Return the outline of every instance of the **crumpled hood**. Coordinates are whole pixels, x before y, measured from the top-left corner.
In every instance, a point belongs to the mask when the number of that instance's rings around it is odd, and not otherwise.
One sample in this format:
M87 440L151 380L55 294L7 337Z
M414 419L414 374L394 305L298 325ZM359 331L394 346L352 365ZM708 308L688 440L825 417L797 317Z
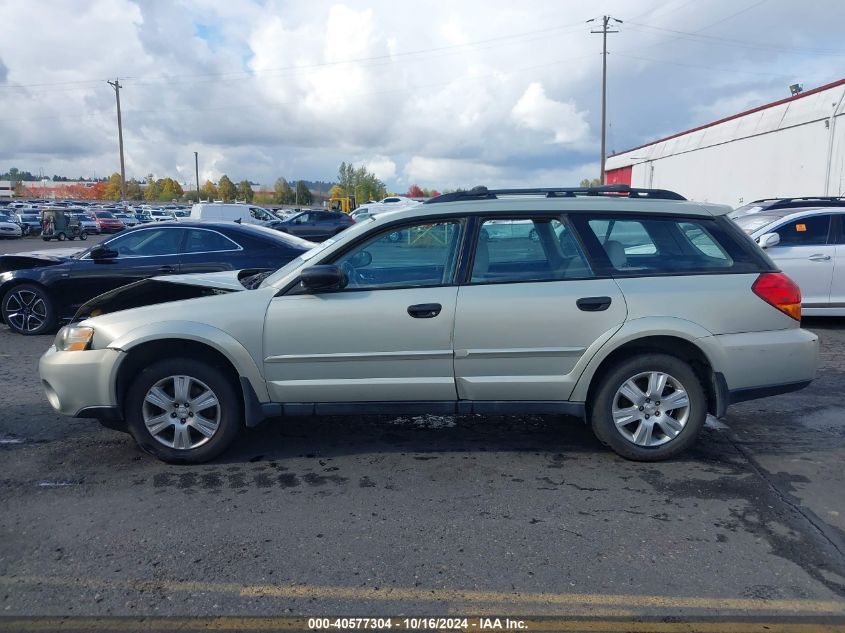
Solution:
M93 298L80 307L73 320L78 321L120 311L172 302L244 291L248 289L238 280L247 278L263 271L253 269L212 273L159 276L131 283Z

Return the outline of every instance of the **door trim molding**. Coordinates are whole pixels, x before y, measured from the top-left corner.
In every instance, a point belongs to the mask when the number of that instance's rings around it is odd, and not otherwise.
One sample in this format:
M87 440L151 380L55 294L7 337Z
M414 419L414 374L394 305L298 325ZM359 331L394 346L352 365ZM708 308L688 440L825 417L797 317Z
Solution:
M430 351L400 351L378 352L351 352L320 354L305 354L277 355L266 357L263 362L270 363L322 362L372 361L449 359L453 357L453 350L432 350Z

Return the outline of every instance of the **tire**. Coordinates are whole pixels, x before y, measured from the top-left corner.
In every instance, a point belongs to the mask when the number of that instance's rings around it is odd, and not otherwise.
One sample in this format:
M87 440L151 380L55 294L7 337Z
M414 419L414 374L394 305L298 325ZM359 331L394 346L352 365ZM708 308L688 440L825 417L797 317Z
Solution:
M25 335L37 335L48 334L54 330L56 321L55 307L48 293L43 287L32 284L21 284L13 287L4 295L0 307L2 311L3 320L13 332Z
M47 236L42 236L43 241L48 242L52 239L51 238Z
M160 361L144 369L129 386L125 401L125 416L129 432L144 451L168 463L182 464L207 462L222 453L234 440L242 425L241 400L230 378L221 370L205 363L186 358L174 358ZM183 408L176 409L175 405L188 404L175 401L176 381L188 377L189 397L196 399L206 391L211 391L217 403L200 408ZM200 432L197 422L201 417L209 421L205 428L211 435ZM176 448L177 437L186 444L188 448ZM159 431L155 431L155 422L149 422L158 418ZM157 401L166 406L159 406L153 402ZM187 424L180 424L183 419Z
M610 369L602 378L593 398L590 417L593 430L598 439L624 458L639 461L657 461L672 457L684 451L694 443L704 424L707 412L706 395L695 373L687 363L673 356L662 354L643 354L621 362ZM658 391L659 383L652 376L665 376L663 389ZM669 401L680 404L674 410L666 406Z
M84 240L83 241L87 240L88 234L87 236L87 232L83 231L80 235L80 240Z
M66 234L64 232L60 232L57 236L58 241L65 241L67 238Z

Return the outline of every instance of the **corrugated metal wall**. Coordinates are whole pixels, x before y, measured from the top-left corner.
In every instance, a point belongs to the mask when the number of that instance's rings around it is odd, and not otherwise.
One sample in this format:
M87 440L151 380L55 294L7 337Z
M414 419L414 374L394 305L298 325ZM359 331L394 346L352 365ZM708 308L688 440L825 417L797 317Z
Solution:
M632 168L630 186L673 189L691 199L721 203L737 206L759 198L816 195L845 195L845 80L814 93L754 111L607 158L607 176L620 169Z

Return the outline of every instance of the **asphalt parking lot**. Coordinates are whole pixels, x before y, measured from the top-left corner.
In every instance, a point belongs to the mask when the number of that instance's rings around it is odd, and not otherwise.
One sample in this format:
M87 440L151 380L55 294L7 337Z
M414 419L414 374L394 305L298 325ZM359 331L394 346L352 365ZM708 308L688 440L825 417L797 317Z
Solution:
M50 408L39 386L36 364L52 337L20 337L0 328L0 615L374 615L483 613L585 616L676 615L808 616L845 615L845 417L840 406L845 383L845 319L807 320L806 325L823 339L819 378L805 391L733 406L724 422L710 420L696 448L681 458L658 464L629 463L603 448L579 421L552 416L506 417L455 416L322 418L273 421L244 433L233 448L215 463L193 467L168 466L140 452L128 436L102 428L94 421L63 418Z

